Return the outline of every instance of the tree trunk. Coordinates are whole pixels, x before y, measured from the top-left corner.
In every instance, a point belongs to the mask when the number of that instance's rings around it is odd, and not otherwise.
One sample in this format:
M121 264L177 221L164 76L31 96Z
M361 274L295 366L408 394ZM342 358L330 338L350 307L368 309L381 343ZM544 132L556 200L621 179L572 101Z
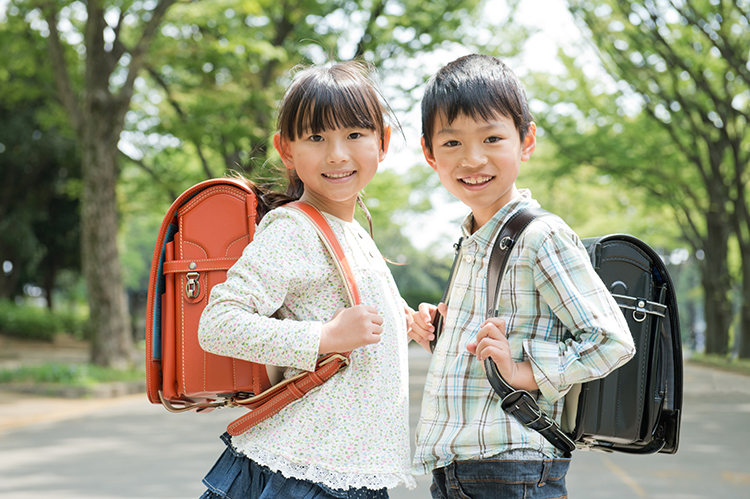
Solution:
M82 137L83 175L83 187L81 203L82 243L82 266L87 288L91 324L95 332L91 361L100 365L121 368L132 366L134 359L133 342L122 279L117 245L118 219L115 187L118 175L117 160L117 142L119 138L119 128L103 101L88 106Z
M704 258L701 265L702 279L705 294L704 298L705 308L704 314L706 325L706 353L724 355L728 352L729 329L732 321L731 290L731 282L727 266L728 242L730 230L729 224L723 221L721 217L710 213L707 217L707 235L705 239Z

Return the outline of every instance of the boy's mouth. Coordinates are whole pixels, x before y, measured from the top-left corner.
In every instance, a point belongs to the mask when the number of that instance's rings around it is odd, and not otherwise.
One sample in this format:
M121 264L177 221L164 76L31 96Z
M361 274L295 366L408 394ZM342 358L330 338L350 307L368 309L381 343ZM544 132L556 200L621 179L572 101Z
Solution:
M460 178L459 181L465 184L474 186L484 184L488 182L494 178L493 176L472 176L468 177Z
M344 172L334 172L324 173L322 174L325 178L334 179L334 180L349 177L355 174L357 172L355 171L346 171Z

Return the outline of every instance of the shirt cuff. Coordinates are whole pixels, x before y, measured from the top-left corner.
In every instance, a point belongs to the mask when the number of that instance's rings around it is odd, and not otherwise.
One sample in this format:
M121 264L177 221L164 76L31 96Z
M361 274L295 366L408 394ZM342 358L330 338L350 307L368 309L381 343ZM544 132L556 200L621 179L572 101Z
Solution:
M526 356L530 361L534 378L539 388L540 394L548 403L552 404L564 396L570 390L571 385L564 384L562 374L558 371L560 363L559 359L560 355L558 345L551 343L538 343L534 344L531 340L523 340L523 349ZM554 367L554 372L550 372L550 369L545 369L541 366Z

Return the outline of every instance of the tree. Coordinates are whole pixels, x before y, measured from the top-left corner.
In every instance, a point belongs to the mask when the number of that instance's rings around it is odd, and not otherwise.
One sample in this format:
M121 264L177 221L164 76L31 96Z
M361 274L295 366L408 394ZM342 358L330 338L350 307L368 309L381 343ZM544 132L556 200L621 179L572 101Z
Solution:
M165 138L180 166L197 158L203 173L197 175L182 168L161 171L141 150L130 158L173 194L181 190L171 178L181 176L187 182L219 174L227 167L243 162L243 151L263 157L267 142L269 117L282 88L280 78L316 46L326 49L355 37L351 56L359 53L376 63L398 55L439 46L444 39L460 41L467 31L456 29L479 0L441 0L425 4L416 0L387 1L265 0L179 3L173 10L174 0L133 1L94 0L84 3L67 0L10 0L9 20L26 23L48 39L48 62L55 75L56 98L64 108L81 150L82 162L81 217L83 269L94 331L93 361L103 365L124 366L132 362L132 338L126 309L117 239L119 219L116 189L120 171L120 142L125 150L145 136L144 144L163 154ZM160 86L173 115L162 114L149 106L154 87L141 78L147 73ZM159 144L150 147L148 140L160 127L164 134L157 134ZM233 93L228 85L213 93L218 87L232 80L240 91ZM137 86L143 86L142 102L133 102ZM233 118L247 110L247 120L238 122ZM126 127L133 133L123 137Z
M0 298L12 298L23 294L23 287L29 283L45 289L48 307L53 307L53 292L59 271L68 269L78 273L80 266L78 200L73 187L80 178L80 160L73 140L60 115L60 109L49 105L46 98L52 84L51 72L38 70L34 63L44 51L45 42L40 35L17 26L3 26L0 30L0 44L4 49L0 56L0 187L0 261L10 263L8 269L0 274Z
M746 94L750 91L750 70L745 66L749 35L747 2L657 0L639 1L611 0L600 2L572 0L569 8L597 50L604 67L615 81L616 93L605 90L608 84L588 75L569 58L567 66L577 94L572 100L577 106L574 112L553 106L561 100L547 100L557 125L547 125L564 155L570 153L573 160L583 161L649 192L653 201L673 206L683 237L697 254L705 256L700 261L708 332L707 352L726 354L731 315L731 281L728 263L730 237L735 236L743 256L744 302L742 316L743 345L750 345L750 239L748 235L747 168L750 158L747 129L748 111ZM562 126L561 115L578 122ZM634 103L639 109L631 113Z

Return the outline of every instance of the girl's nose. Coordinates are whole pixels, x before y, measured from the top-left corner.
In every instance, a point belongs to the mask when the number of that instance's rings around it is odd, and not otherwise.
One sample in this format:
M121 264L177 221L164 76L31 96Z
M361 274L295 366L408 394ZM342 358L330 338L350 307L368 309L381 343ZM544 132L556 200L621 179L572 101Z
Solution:
M345 145L342 141L336 140L331 140L329 143L327 158L328 163L342 163L348 161L348 153Z

